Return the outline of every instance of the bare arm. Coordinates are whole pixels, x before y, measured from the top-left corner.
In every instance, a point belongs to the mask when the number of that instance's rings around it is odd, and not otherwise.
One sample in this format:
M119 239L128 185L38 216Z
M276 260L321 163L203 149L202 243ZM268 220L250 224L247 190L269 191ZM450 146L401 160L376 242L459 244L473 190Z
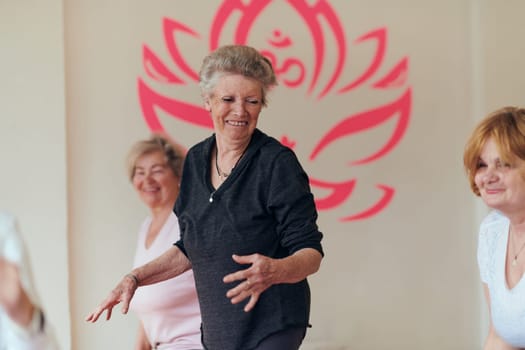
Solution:
M107 310L106 320L110 320L113 307L122 302L122 313L127 314L130 302L137 288L141 286L153 284L178 276L191 268L191 264L178 247L173 246L162 255L150 262L142 266L135 269L129 274L125 276L121 280L108 296L92 313L86 317L86 321L91 322L96 322L101 314Z
M142 266L132 270L132 274L136 276L138 280L138 286L141 286L153 284L175 277L190 269L191 269L191 264L187 258L177 246L173 246L163 254L154 260Z
M490 314L490 292L487 285L483 283L484 292L486 301L489 308L489 320L490 318L489 332L483 348L483 350L519 350L519 349L511 346L502 340L496 332L493 326L492 322L492 318Z
M22 286L20 281L18 269L15 265L0 257L0 306L1 304L10 318L10 319L22 327L27 327L31 321L35 308Z
M135 348L135 350L150 350L152 349L150 344L147 338L146 334L144 330L143 324L144 323L140 322L138 330L137 338Z
M279 259L274 259L258 254L243 256L234 255L233 258L238 264L252 264L249 268L225 276L223 280L226 284L236 281L244 281L227 292L227 297L235 304L240 302L249 297L251 298L244 310L249 311L254 307L262 293L271 286L275 284L286 283L296 283L304 279L308 276L318 271L322 258L321 254L317 250L310 248L304 248L285 258Z

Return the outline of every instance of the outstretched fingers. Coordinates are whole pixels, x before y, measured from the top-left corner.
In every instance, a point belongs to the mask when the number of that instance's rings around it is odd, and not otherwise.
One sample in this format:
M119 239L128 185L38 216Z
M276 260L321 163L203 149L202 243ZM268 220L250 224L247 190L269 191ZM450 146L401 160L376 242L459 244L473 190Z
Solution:
M85 320L93 323L97 321L102 313L107 310L106 319L107 321L111 318L113 307L119 303L121 302L117 299L115 299L115 295L113 291L109 297L94 310L91 314L87 316Z
M247 312L253 309L258 301L261 294L273 284L274 277L277 269L273 259L264 256L259 254L253 254L245 256L233 255L232 257L235 262L242 265L251 265L248 268L234 272L225 276L222 281L225 283L239 282L236 286L227 291L227 296L232 304L236 304L248 299L243 311Z
M230 302L233 304L237 304L248 298L250 299L244 308L244 311L247 312L253 309L259 299L261 292L257 291L257 286L251 285L247 279L234 288L230 289L227 293L227 297L230 298Z
M109 295L91 314L87 316L85 320L93 323L97 321L102 313L105 311L107 312L106 316L106 320L110 319L112 315L113 308L120 303L122 303L122 313L125 314L128 312L130 302L133 296L137 286L136 283L125 277Z

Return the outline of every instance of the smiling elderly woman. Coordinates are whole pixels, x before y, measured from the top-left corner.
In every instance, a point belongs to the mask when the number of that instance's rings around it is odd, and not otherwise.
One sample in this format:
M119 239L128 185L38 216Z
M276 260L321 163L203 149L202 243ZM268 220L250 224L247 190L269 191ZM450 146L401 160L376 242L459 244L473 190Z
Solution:
M177 216L173 212L173 207L179 193L179 186L184 158L183 151L173 147L164 137L154 136L149 139L135 142L128 155L128 172L130 180L141 201L148 207L150 214L140 227L133 267L138 267L156 258L169 249L172 243L181 238ZM161 349L172 350L193 350L202 349L200 331L201 318L192 269L162 283L146 286L137 290L129 308L139 316L140 322L135 350Z
M464 154L464 163L473 192L482 198L485 204L493 210L483 221L480 227L478 249L478 262L486 298L491 315L489 332L485 345L484 350L525 348L525 283L523 277L525 267L525 109L513 107L504 107L494 112L487 117L476 127L467 143Z
M269 61L253 48L239 45L220 47L204 59L200 74L200 82L205 109L211 114L215 133L190 149L185 162L180 191L174 210L180 221L181 239L163 255L149 264L136 268L120 282L110 295L86 320L94 322L106 309L109 314L116 304L123 301L123 312L127 312L128 305L136 288L161 281L193 268L202 317L202 341L205 348L211 350L293 350L299 348L309 324L310 294L307 277L319 269L323 254L321 243L322 235L316 223L317 214L307 175L302 168L293 151L256 128L261 109L267 104L267 93L276 83L274 71Z

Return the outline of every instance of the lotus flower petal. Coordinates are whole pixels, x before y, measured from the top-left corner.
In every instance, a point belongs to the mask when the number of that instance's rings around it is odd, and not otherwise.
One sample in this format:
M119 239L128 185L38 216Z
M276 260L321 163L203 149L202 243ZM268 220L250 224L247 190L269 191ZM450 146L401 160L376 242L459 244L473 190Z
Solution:
M410 114L411 100L411 90L407 89L405 93L397 100L392 103L351 116L336 124L323 136L310 155L310 160L314 160L324 149L337 140L351 135L377 126L392 118L397 114L399 114L398 122L389 140L378 151L373 154L351 163L352 165L363 164L373 161L383 156L390 151L401 139L407 127Z
M148 75L152 78L157 81L168 83L180 84L184 84L183 80L179 78L166 67L166 66L148 46L144 44L143 49L143 61L144 69Z
M164 34L165 42L169 52L172 58L179 68L191 78L195 81L198 81L198 75L195 70L191 67L183 57L181 53L175 40L176 34L178 31L189 34L194 37L198 37L197 33L188 27L181 23L168 18L165 18L163 22Z
M329 182L318 180L319 179L310 178L310 182L313 187L317 187L323 189L330 189L331 191L328 196L324 197L325 198L316 197L315 202L318 210L324 210L336 207L345 202L352 192L355 186L356 180L354 179L347 181L337 183L335 182Z
M404 85L407 81L408 69L408 57L404 57L385 77L382 78L373 85L374 88L385 88L400 87Z
M375 204L368 208L356 214L341 218L340 220L344 222L350 221L363 220L375 215L383 210L391 201L395 192L394 188L384 185L376 185L383 192L382 196Z
M358 38L357 42L360 42L368 40L374 40L377 42L377 46L375 55L370 64L363 74L356 79L356 80L340 89L338 93L344 93L355 88L363 83L371 77L377 70L380 66L384 58L385 53L386 49L386 28L383 27L376 30L370 32L363 36Z
M205 127L211 129L213 126L209 113L202 107L191 104L164 96L163 96L151 90L139 77L138 82L138 89L140 102L143 115L150 129L155 132L158 131L163 131L164 129L159 119L156 108L159 108L170 114L174 117L198 126Z

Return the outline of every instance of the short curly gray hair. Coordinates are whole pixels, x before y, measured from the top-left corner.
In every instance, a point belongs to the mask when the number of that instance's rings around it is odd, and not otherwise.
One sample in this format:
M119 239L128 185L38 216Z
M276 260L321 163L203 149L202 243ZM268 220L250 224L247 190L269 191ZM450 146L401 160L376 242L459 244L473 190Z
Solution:
M239 74L256 80L260 82L262 86L262 102L263 106L267 106L267 92L273 87L277 85L276 77L271 62L258 51L252 47L243 45L226 45L217 49L204 58L199 75L199 83L203 96L209 96L212 94L218 79L225 74Z

